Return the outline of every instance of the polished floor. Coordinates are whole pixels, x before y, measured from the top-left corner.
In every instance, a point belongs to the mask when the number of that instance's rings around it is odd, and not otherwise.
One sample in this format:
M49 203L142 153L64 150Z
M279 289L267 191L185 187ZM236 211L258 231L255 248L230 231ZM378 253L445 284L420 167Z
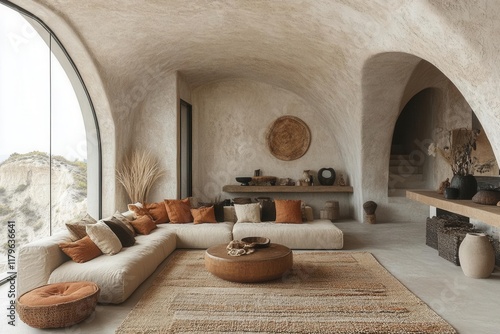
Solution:
M371 225L345 221L335 223L344 233L344 251L368 251L375 255L381 264L386 268L410 290L419 297L461 333L481 334L492 333L500 333L500 271L498 267L489 279L472 279L464 276L460 268L438 256L437 251L425 245L425 223L396 222ZM154 279L155 273L125 302L120 305L98 306L94 315L82 323L69 328L56 330L39 330L31 328L23 323L16 316L15 327L8 324L8 306L9 301L7 284L0 286L0 333L113 333ZM164 266L165 262L158 268L157 272Z

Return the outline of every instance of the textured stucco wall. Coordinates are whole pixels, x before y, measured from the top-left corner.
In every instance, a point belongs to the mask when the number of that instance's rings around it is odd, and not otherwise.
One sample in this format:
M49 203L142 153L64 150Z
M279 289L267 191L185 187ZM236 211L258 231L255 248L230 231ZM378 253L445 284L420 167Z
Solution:
M500 158L500 99L497 89L500 78L498 63L500 17L500 3L496 1L439 0L417 1L393 0L354 1L350 0L322 1L250 2L242 0L229 3L200 0L192 1L189 7L181 0L170 0L168 6L159 1L148 1L140 6L133 0L103 2L99 0L75 1L37 0L13 0L18 4L42 18L58 36L69 51L88 87L97 112L103 140L103 195L105 212L110 212L123 194L114 181L115 165L121 161L123 152L137 144L132 134L146 129L145 117L139 116L138 126L127 113L145 113L162 118L160 105L165 89L164 82L160 80L146 86L147 95L141 89L152 73L161 72L165 78L179 71L185 81L178 85L176 93L190 91L193 103L198 103L192 93L198 88L200 94L228 80L247 83L236 95L246 93L247 97L232 102L207 95L202 101L216 112L218 100L245 109L245 101L271 99L282 88L289 100L295 93L297 101L313 110L322 127L329 129L354 190L351 202L354 217L362 221L362 203L367 200L380 201L382 214L387 198L387 158L393 126L402 107L419 89L407 89L410 78L426 74L414 72L422 58L435 66L450 80L476 114L490 141L496 156ZM387 204L387 212L396 217L414 208L412 203ZM158 133L157 144L172 148L171 134ZM269 91L259 94L249 81L269 85ZM171 102L164 117L171 116L169 108L177 108L177 101ZM124 108L122 103L128 96L133 101ZM455 108L463 109L465 105L460 100ZM454 117L453 107L449 104L450 117ZM411 79L425 87L423 80ZM215 124L209 120L198 125ZM199 187L205 179L196 179ZM258 117L268 117L263 111ZM244 118L246 114L232 116ZM171 191L169 182L166 192Z
M309 169L317 172L321 167L333 167L338 173L345 172L345 165L338 149L337 140L329 124L323 122L317 110L301 98L291 92L266 84L250 81L232 80L203 86L193 91L194 131L194 195L205 200L211 200L219 196L223 198L269 196L270 194L230 194L221 192L224 184L238 184L235 180L235 176L252 176L255 169L260 169L264 175L295 179L301 178L303 170ZM273 121L284 115L291 115L301 118L308 126L311 133L311 144L306 154L297 160L289 161L279 160L272 155L267 147L266 134ZM348 216L350 195L344 194L271 194L275 198L299 198L314 206L317 217L326 200L339 200L342 204L341 210L343 215Z
M161 166L165 171L165 175L160 178L152 188L149 197L149 201L161 201L167 198L177 198L177 123L178 107L177 76L176 73L164 76L158 84L161 89L156 90L149 95L140 106L139 110L134 113L133 130L128 134L128 138L132 143L132 150L149 151L157 158Z

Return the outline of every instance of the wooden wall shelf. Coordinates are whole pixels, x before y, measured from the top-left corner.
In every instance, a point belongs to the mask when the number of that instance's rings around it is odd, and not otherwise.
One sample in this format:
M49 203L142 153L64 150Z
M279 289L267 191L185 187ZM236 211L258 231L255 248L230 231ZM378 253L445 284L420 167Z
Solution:
M229 193L353 193L353 188L350 186L253 186L231 185L224 185L222 191Z
M481 221L491 226L500 227L500 207L491 205L483 205L472 202L472 200L455 200L445 199L443 195L436 193L436 191L407 190L406 195L407 198L413 200L438 208L455 213Z

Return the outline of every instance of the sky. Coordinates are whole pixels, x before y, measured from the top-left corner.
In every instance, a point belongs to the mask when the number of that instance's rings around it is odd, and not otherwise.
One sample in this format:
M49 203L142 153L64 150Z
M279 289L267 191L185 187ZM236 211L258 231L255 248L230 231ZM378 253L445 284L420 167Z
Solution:
M54 155L61 155L72 161L86 159L86 138L83 120L79 104L68 77L57 60L50 52L47 44L33 27L18 13L0 4L0 162L7 158L13 153L27 153L33 151L50 152Z

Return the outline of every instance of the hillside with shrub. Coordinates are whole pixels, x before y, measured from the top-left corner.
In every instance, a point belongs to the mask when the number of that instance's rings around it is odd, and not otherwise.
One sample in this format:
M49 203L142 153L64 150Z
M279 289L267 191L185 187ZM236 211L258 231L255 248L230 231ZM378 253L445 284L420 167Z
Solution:
M48 154L36 151L25 154L13 154L0 164L0 222L4 228L0 229L0 272L2 272L1 264L7 261L6 256L7 235L6 226L8 221L15 221L16 227L16 242L17 248L28 241L38 239L49 234L65 228L65 223L86 214L87 208L87 185L86 162L79 161L71 162L60 156L52 156L51 160Z

